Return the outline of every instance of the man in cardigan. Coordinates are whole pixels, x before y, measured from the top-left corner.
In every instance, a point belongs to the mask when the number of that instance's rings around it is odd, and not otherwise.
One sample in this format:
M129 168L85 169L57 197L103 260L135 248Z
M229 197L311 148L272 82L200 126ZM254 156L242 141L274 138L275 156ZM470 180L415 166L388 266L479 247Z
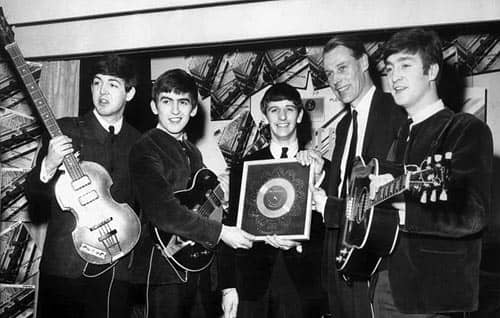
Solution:
M437 84L442 64L442 48L440 40L434 32L421 29L413 29L398 32L386 43L384 54L388 79L396 103L405 109L412 120L409 137L403 136L397 153L401 155L404 164L419 165L429 156L451 152L452 156L447 195L447 201L421 203L419 194L405 192L403 202L394 204L400 211L400 237L394 253L388 257L388 269L379 273L373 301L376 317L464 317L460 312L476 311L478 305L479 269L481 254L481 236L490 207L492 160L493 154L491 133L487 125L470 114L454 113L444 105L437 92ZM391 174L373 177L372 194L379 185L391 179Z
M335 260L341 239L340 230L344 221L346 179L350 174L353 156L361 156L367 161L373 158L385 159L398 134L399 128L406 118L404 111L396 105L390 95L375 87L369 73L369 59L362 42L356 37L345 35L333 37L325 46L323 53L325 71L332 89L337 98L347 106L346 114L337 126L335 146L330 165L327 192L320 188L313 192L316 209L323 214L326 228L323 258L323 273L328 295L330 311L334 317L359 318L371 317L368 278L352 278L347 282L337 270ZM321 155L317 154L313 158L317 158Z
M222 307L226 318L235 317L248 318L252 317L273 318L281 317L298 318L320 317L325 308L320 273L323 235L324 231L320 214L313 211L311 224L310 239L299 245L297 241L286 240L276 236L267 236L265 242L256 242L251 250L245 251L233 251L223 245L219 260L219 286L222 290L223 296ZM261 102L261 110L270 131L270 145L244 158L245 161L285 158L293 158L305 145L299 145L297 130L303 118L304 112L301 97L296 89L285 83L272 85L266 92ZM242 165L238 165L231 170L229 212L225 224L236 225L242 170Z
M153 86L151 106L152 111L158 118L157 126L144 134L132 148L130 158L130 170L134 191L138 201L145 224L141 238L136 249L133 272L135 282L147 285L146 298L149 317L215 317L213 302L209 298L211 285L209 268L205 269L200 272L189 272L177 267L172 259L163 255L166 252L159 249L151 236L153 227L165 232L200 244L207 249L214 249L220 240L233 248L251 248L253 236L237 228L223 225L202 215L182 204L175 196L176 191L187 189L191 184L192 178L198 170L204 167L200 151L187 138L185 129L189 121L197 112L198 91L195 80L183 70L174 69L165 72L157 78Z
M50 212L47 230L40 266L40 275L38 295L38 317L46 318L51 317L126 317L129 313L128 290L128 257L122 259L111 269L99 275L107 267L94 265L87 267L84 260L78 255L73 245L72 235L75 219L72 214L61 210L54 195L54 184L61 172L59 168L65 155L78 151L80 160L92 161L102 165L109 173L113 182L111 190L112 197L118 202L133 203L129 178L128 157L131 146L141 134L122 119L126 104L134 97L136 81L132 65L125 57L108 56L101 59L95 64L91 86L92 99L94 106L91 112L79 118L64 118L58 121L64 135L50 139L44 136L42 146L38 156L36 166L30 173L27 180L26 193L31 205L37 213ZM97 274L92 279L85 274Z

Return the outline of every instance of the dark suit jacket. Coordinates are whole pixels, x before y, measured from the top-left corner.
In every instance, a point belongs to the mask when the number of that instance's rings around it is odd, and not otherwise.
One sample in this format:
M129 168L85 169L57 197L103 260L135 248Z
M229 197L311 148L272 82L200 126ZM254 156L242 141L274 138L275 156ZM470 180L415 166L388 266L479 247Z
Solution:
M323 227L320 214L313 211L311 225L310 240L302 242L303 252L299 253L294 249L282 251L262 242L255 242L250 250L233 250L225 245L221 247L220 256L218 260L219 266L219 285L220 289L236 287L241 300L255 300L262 296L267 289L277 256L282 252L286 269L302 298L320 298L322 293L320 272L323 236ZM242 165L232 168L230 182L230 199L229 214L224 223L235 226L237 216L242 170ZM245 158L244 161L273 159L270 149L266 147Z
M47 155L49 138L46 134L43 139L42 147L38 155L36 167L29 173L25 190L33 212L39 214L48 214L48 224L45 242L40 267L40 271L45 274L71 278L80 277L85 264L84 260L77 254L73 245L72 234L76 220L71 213L61 211L54 195L54 184L60 171L46 184L40 181L40 171L42 159ZM131 145L139 138L140 134L136 129L124 122L120 133L114 136L112 143L108 133L99 123L91 111L90 112L81 118L65 118L58 120L60 127L64 134L72 138L75 150L80 152L79 159L99 163L109 172L113 182L111 193L115 201L128 203L133 206L128 165L128 158ZM127 265L128 258L119 260L117 274L119 279L127 279L128 275ZM102 270L101 266L90 266L98 268Z
M167 261L154 246L154 242L151 236L151 226L155 226L164 232L178 235L184 238L201 244L207 248L214 248L218 242L222 226L217 222L204 217L182 205L173 193L179 190L183 190L189 187L191 178L203 165L201 153L193 144L186 140L185 144L186 150L185 152L179 141L160 129L154 128L143 135L132 148L130 155L130 171L134 192L139 204L144 224L140 240L135 250L133 269L133 281L137 283L145 283L149 269L150 256L153 258L151 269L150 284L162 284L179 283L180 279Z
M340 238L340 228L343 222L345 204L343 198L338 198L338 188L340 181L340 169L342 154L346 141L349 124L349 120L345 116L339 123L336 129L336 148L340 146L340 156L335 156L335 149L331 162L327 189L328 199L325 207L324 220L327 230L325 234L323 274L325 278L324 282L329 293L330 306L334 316L347 317L348 304L342 304L339 288L340 284L344 284L339 277L336 266L335 258ZM376 89L373 96L369 113L363 146L362 155L366 162L372 158L385 159L393 143L397 138L399 127L405 122L407 117L405 111L399 106L395 104L391 95ZM361 298L366 296L360 294L353 297Z
M420 203L420 194L405 192L406 210L406 219L396 250L389 258L389 277L396 305L399 310L406 313L426 313L476 310L478 305L479 269L481 253L481 237L487 215L490 209L491 181L493 149L491 132L486 124L469 114L454 114L450 109L445 109L412 127L408 147L406 164L419 164L429 156L438 153L452 152L450 179L448 189L448 201L424 204Z

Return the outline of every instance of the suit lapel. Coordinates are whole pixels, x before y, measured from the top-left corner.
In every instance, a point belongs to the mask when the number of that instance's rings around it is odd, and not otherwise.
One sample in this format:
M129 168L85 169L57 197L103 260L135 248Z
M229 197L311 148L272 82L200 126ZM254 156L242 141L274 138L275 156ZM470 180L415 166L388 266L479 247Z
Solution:
M335 133L336 131L335 147L332 155L331 162L330 174L328 183L329 191L332 195L337 195L337 190L340 180L340 169L342 157L344 151L347 135L348 130L350 122L350 117L346 111L346 115L341 119L336 128Z
M384 120L386 121L386 125L389 117L385 113L385 107L383 107L383 93L378 89L376 89L372 98L367 123L363 144L362 155L365 160L369 160L371 158L364 158L367 153L371 153L374 151L369 151L369 146L378 146L373 144L374 137L377 133L380 134L380 131L375 131L381 128L384 124Z

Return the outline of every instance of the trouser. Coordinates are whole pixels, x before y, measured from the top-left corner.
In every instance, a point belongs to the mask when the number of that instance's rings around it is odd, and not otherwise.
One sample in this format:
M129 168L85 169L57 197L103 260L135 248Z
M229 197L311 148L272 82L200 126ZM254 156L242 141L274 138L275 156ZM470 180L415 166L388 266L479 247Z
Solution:
M38 292L37 313L37 318L71 317L72 318L117 318L128 317L130 313L129 290L129 283L122 281L113 279L113 271L110 270L97 277L93 278L82 277L76 278L68 278L40 273Z

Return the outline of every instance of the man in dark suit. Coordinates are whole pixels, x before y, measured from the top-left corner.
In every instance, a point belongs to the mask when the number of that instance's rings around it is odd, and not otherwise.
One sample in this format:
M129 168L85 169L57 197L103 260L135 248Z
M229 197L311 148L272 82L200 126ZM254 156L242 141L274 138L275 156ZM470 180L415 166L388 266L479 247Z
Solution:
M72 234L75 224L75 218L71 213L62 211L57 202L54 192L54 184L61 173L59 169L65 156L78 150L80 160L92 161L102 165L109 173L113 182L111 189L112 196L116 202L133 204L128 167L128 157L131 146L140 135L138 131L123 120L126 103L134 97L136 81L132 65L125 57L109 56L96 61L91 86L92 99L94 106L92 112L78 118L64 118L58 121L64 135L50 139L44 136L41 150L38 155L36 167L29 174L26 187L27 196L36 213L49 213L46 237L41 260L38 296L38 317L124 317L129 315L128 288L128 257L122 259L107 272L105 266L88 265L77 253L73 244ZM93 273L97 277L88 277Z
M434 32L421 29L412 29L396 33L385 45L384 56L389 84L396 103L406 110L412 121L408 138L403 136L396 153L401 155L404 165L419 165L429 156L450 152L452 156L447 189L447 200L423 203L419 194L406 192L403 201L394 204L400 212L400 230L399 241L393 254L388 257L386 271L380 271L374 294L374 306L376 317L464 317L463 312L475 311L478 305L479 269L481 254L481 238L490 206L492 162L493 150L491 133L486 124L469 114L452 112L438 96L437 85L442 64L442 46L439 38ZM391 179L391 174L373 177L372 193L382 184Z
M188 140L185 129L191 118L195 116L198 110L198 88L193 77L182 69L172 69L161 74L154 83L152 91L151 110L158 118L158 125L144 134L133 146L130 153L130 171L134 192L139 203L145 225L134 255L133 276L134 283L147 285L146 294L147 317L198 318L216 316L214 304L211 300L211 276L208 267L195 273L177 266L171 257L172 249L161 249L153 237L153 226L162 232L178 236L184 240L184 245L189 240L200 244L207 249L214 249L220 240L234 248L251 248L253 236L237 228L223 225L188 207L175 196L176 191L188 189L196 172L204 167L201 153L195 145Z
M235 251L223 247L219 260L219 286L222 290L224 317L260 317L265 318L280 317L301 318L321 316L323 308L323 293L321 287L320 270L323 235L323 226L320 214L313 211L310 235L310 240L301 243L268 235L265 242L255 242L251 250ZM297 135L297 129L302 120L304 113L301 97L296 89L285 83L280 83L272 86L267 90L261 102L261 110L269 127L271 136L270 145L244 158L244 161L285 158L293 158L301 148ZM236 224L242 171L242 165L231 168L229 214L225 222L231 225Z
M369 59L362 42L357 38L350 36L338 36L333 38L325 45L323 53L325 71L335 96L346 105L346 114L340 121L336 129L335 147L332 157L326 192L319 187L313 193L316 210L322 213L327 231L325 235L323 278L328 294L330 313L335 317L371 317L368 279L351 279L347 282L338 272L335 260L341 239L340 232L344 219L346 179L350 174L354 156L361 156L367 160L374 158L386 158L393 143L396 140L400 125L405 121L406 115L394 102L392 97L374 86L369 73ZM317 159L319 154L312 155Z

